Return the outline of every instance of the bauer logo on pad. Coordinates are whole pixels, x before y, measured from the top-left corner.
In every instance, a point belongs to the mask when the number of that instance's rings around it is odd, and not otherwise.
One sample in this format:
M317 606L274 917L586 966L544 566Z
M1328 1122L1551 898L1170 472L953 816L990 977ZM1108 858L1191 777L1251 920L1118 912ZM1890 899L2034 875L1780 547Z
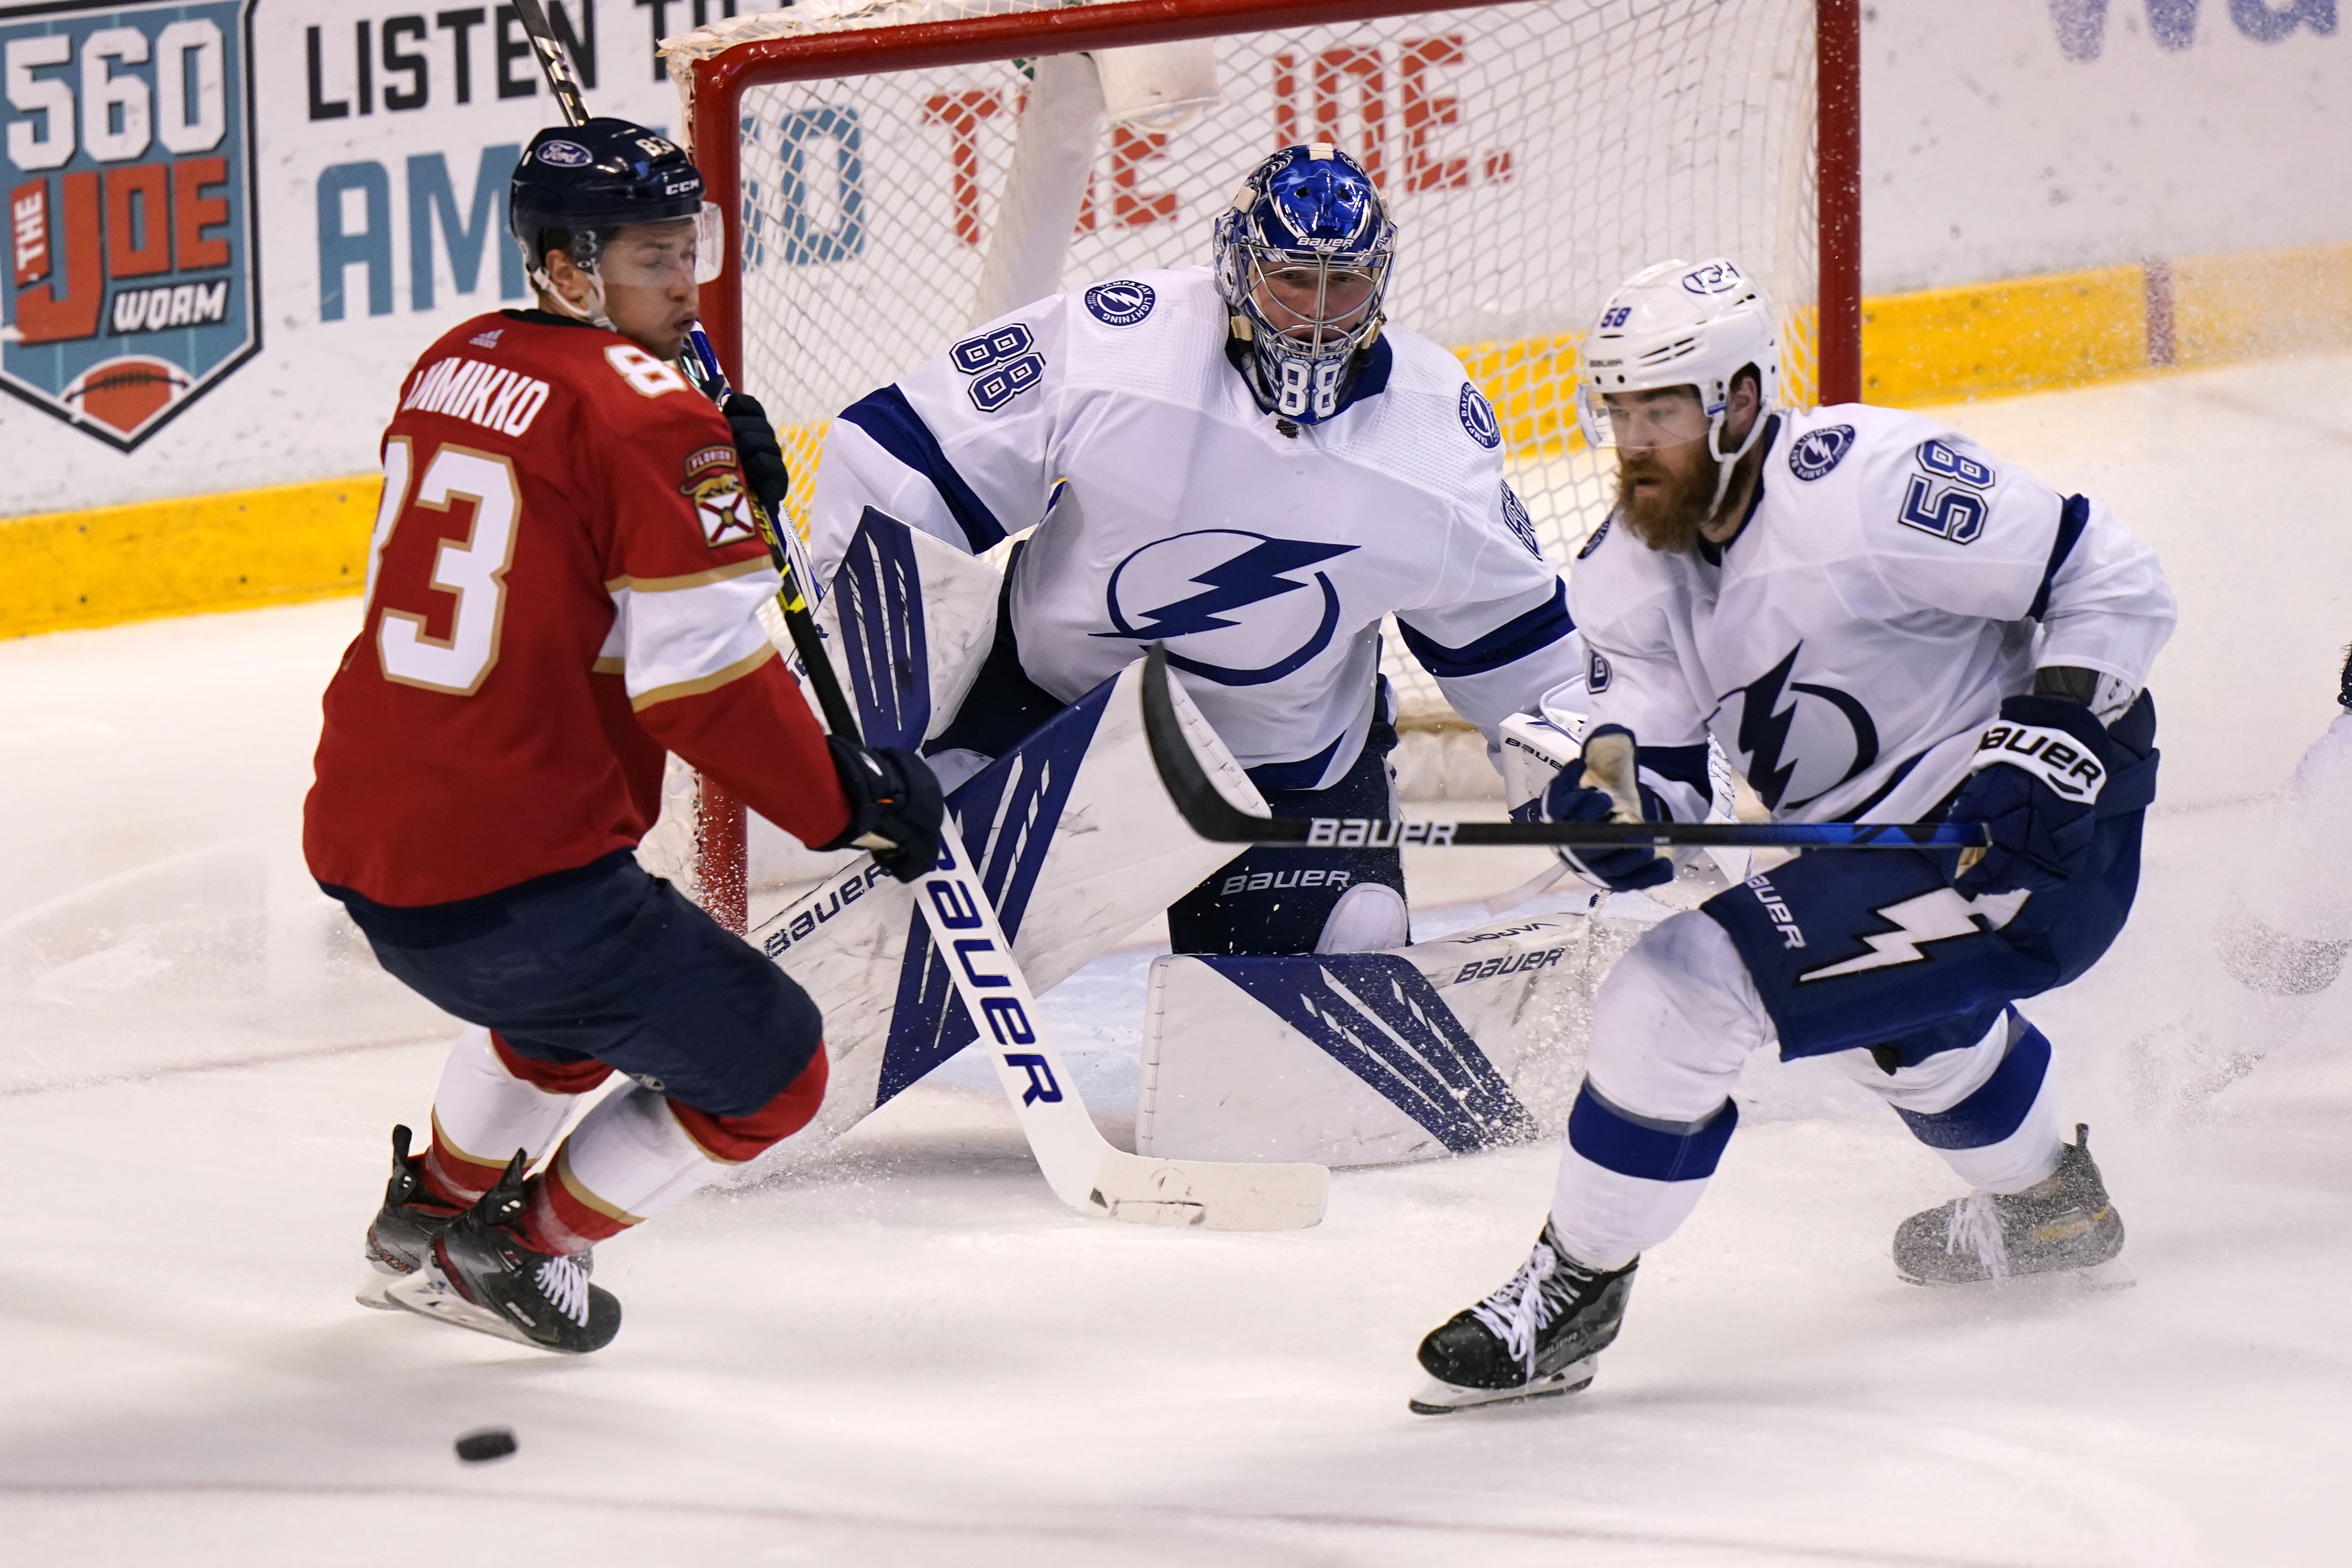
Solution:
M11 243L0 382L10 393L116 448L131 451L258 351L250 22L253 0L107 6L62 3L10 7L0 24L11 100L21 113L8 124L9 177L4 190Z

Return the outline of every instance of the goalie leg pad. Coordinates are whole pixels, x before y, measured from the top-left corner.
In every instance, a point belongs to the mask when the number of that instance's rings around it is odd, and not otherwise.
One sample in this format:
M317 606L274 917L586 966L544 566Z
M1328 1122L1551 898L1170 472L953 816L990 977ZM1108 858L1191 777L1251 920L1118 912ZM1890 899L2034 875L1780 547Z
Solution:
M1563 1124L1580 1079L1592 990L1641 928L1614 920L1572 914L1495 925L1381 954L1163 957L1152 966L1136 1121L1138 1152L1154 1157L1312 1162L1342 1167L1424 1159L1529 1140Z
M817 617L821 630L835 647L867 745L914 749L940 732L957 711L990 650L998 627L999 574L985 563L869 507L841 561Z
M949 795L949 808L1033 989L1041 994L1131 932L1230 857L1233 847L1204 842L1186 827L1159 781L1143 731L1139 662L1075 702ZM796 1150L829 1141L977 1037L908 886L894 882L864 857L752 931L751 940L820 1002L826 1016L835 1086L814 1124L790 1142ZM1179 710L1196 751L1235 803L1263 811L1262 798L1180 690Z
M1172 947L1177 952L1215 954L1299 954L1316 952L1338 905L1352 889L1368 884L1387 887L1402 903L1407 894L1400 848L1262 847L1251 847L1171 906L1168 912ZM1276 817L1390 817L1397 814L1389 755L1398 742L1393 728L1376 713L1360 759L1338 783L1323 790L1267 790L1268 813Z

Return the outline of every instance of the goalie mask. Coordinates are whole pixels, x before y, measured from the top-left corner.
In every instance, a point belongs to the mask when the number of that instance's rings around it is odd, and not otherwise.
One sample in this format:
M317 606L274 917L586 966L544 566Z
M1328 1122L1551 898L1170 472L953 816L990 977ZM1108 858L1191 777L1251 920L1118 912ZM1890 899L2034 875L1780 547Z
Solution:
M1257 402L1267 411L1301 425L1333 417L1344 405L1365 352L1376 339L1382 322L1381 306L1393 257L1395 230L1374 184L1360 163L1327 142L1285 148L1258 165L1214 226L1213 260L1218 289L1230 312L1234 337L1248 347L1247 370Z
M1780 404L1781 368L1773 311L1760 290L1734 263L1720 258L1694 265L1675 258L1637 272L1612 294L1581 347L1576 409L1585 439L1594 447L1642 448L1678 446L1704 437L1718 471L1711 511L1721 505L1735 467L1762 435L1768 414ZM1756 420L1737 450L1723 449L1730 387L1740 371L1753 367L1759 378L1759 405ZM1688 386L1697 392L1697 405L1678 415L1670 408L1625 417L1612 416L1606 396Z
M696 283L715 281L725 263L723 221L719 207L705 200L702 176L682 150L660 134L625 120L599 117L577 126L552 128L538 132L517 165L509 188L509 226L523 255L527 277L542 294L575 316L607 328L603 291L606 248L620 227L693 218L696 226L693 262ZM543 265L547 251L561 248L588 280L590 298L584 309L564 300L550 282ZM616 277L615 281L632 283L647 280Z

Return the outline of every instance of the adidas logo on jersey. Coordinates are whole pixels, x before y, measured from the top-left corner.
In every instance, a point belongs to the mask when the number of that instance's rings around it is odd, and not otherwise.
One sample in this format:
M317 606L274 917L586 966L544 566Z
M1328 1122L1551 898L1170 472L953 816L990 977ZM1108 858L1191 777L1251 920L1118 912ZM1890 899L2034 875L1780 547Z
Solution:
M485 363L454 356L435 363L418 374L402 405L402 409L444 414L513 437L524 436L551 393L548 383Z

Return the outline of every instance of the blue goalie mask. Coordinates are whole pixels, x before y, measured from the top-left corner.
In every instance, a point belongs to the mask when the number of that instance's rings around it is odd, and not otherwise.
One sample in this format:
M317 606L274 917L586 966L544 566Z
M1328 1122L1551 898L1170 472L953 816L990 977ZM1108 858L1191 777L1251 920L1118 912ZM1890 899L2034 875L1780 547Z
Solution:
M1254 393L1266 411L1303 425L1328 419L1342 407L1363 353L1379 335L1396 232L1370 175L1354 159L1326 142L1285 148L1258 165L1215 226L1213 257L1218 289L1233 317L1234 332L1248 347Z

